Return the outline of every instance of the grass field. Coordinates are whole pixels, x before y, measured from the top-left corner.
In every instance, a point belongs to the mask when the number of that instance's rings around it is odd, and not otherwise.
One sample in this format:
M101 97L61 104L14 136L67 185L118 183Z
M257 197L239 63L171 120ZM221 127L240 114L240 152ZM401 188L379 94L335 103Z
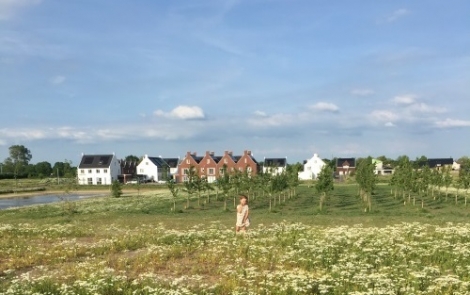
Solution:
M470 288L470 226L467 222L470 211L461 200L456 204L453 197L436 199L426 198L423 209L420 202L410 203L391 197L389 186L379 185L373 198L372 212L365 213L355 185L337 185L322 212L318 210L319 199L312 188L300 185L294 198L276 197L276 204L270 213L267 198L259 195L250 201L252 227L246 235L235 235L233 229L235 221L233 198L229 198L227 211L222 210L224 202L212 195L210 201L205 197L198 202L194 197L187 209L184 195L177 202L177 210L173 213L170 193L163 187L144 188L141 195L116 199L107 197L0 211L0 294L347 294L469 294Z

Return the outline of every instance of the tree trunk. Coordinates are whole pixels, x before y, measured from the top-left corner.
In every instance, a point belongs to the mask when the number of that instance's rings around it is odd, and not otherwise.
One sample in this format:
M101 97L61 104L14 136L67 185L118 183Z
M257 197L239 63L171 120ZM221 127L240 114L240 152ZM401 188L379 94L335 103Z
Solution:
M269 197L269 212L273 211L272 210L272 199L273 198Z
M225 196L224 203L224 211L228 210L227 209L227 199Z
M423 210L424 206L424 201L422 198L421 203L421 207Z
M367 196L368 206L368 210L370 213L372 208L371 201L371 197L370 192Z

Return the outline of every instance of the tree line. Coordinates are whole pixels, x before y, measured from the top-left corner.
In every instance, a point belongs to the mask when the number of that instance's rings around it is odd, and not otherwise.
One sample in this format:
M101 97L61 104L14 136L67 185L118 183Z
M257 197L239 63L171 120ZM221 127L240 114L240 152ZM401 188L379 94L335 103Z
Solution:
M0 179L36 178L55 177L62 177L71 178L76 176L76 167L72 166L72 161L66 160L52 164L46 161L39 162L35 164L31 164L32 154L30 150L23 145L14 145L9 147L9 155L0 165Z

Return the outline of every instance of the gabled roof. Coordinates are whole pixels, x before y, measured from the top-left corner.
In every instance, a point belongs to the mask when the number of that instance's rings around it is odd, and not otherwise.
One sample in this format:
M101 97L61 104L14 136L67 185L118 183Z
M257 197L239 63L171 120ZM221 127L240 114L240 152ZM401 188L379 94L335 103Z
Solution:
M139 163L135 161L131 161L121 160L120 163L121 168L129 168L136 167L138 164Z
M336 164L337 167L349 166L350 167L355 167L355 158L338 158Z
M432 158L428 159L427 165L431 168L440 167L440 166L449 165L453 165L454 161L453 158L435 158L431 159Z
M196 156L192 155L192 157L196 162L197 163L199 164L202 160L204 157L200 156Z
M148 158L153 164L159 168L168 167L170 166L160 157L148 157Z
M177 168L179 163L179 158L163 158L163 162L164 160L170 168Z
M80 163L78 167L82 169L87 168L105 168L110 167L112 159L113 159L114 155L110 154L104 154L100 155L83 155Z
M221 156L211 156L213 160L217 163L221 162L219 161L224 157Z
M277 168L280 167L285 167L287 164L287 159L285 158L265 158L264 163L264 167L273 167Z

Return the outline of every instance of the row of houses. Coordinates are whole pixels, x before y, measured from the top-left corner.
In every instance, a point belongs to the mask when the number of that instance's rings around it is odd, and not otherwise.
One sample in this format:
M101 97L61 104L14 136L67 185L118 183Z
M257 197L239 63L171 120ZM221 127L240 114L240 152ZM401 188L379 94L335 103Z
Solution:
M109 185L115 180L125 183L132 181L163 182L170 178L178 182L187 182L192 169L200 176L206 178L210 184L225 173L232 173L236 171L245 172L251 175L255 175L259 172L277 174L283 173L287 167L287 158L264 158L262 162L258 162L254 157L251 151L245 150L241 155L235 155L230 151L226 151L221 155L217 155L213 152L207 151L204 155L198 156L197 153L188 151L183 158L166 158L159 156L155 157L146 155L138 162L132 161L119 160L115 154L89 155L83 155L77 169L78 184L83 185ZM299 180L315 180L326 163L315 153L311 158L304 161L302 169L298 174ZM356 170L356 158L337 158L335 172L338 177L348 176ZM457 171L459 167L451 157L442 159L429 159L428 164L431 168L440 169L444 167L450 167ZM376 174L380 175L393 174L393 168L385 166L381 160L373 159Z

